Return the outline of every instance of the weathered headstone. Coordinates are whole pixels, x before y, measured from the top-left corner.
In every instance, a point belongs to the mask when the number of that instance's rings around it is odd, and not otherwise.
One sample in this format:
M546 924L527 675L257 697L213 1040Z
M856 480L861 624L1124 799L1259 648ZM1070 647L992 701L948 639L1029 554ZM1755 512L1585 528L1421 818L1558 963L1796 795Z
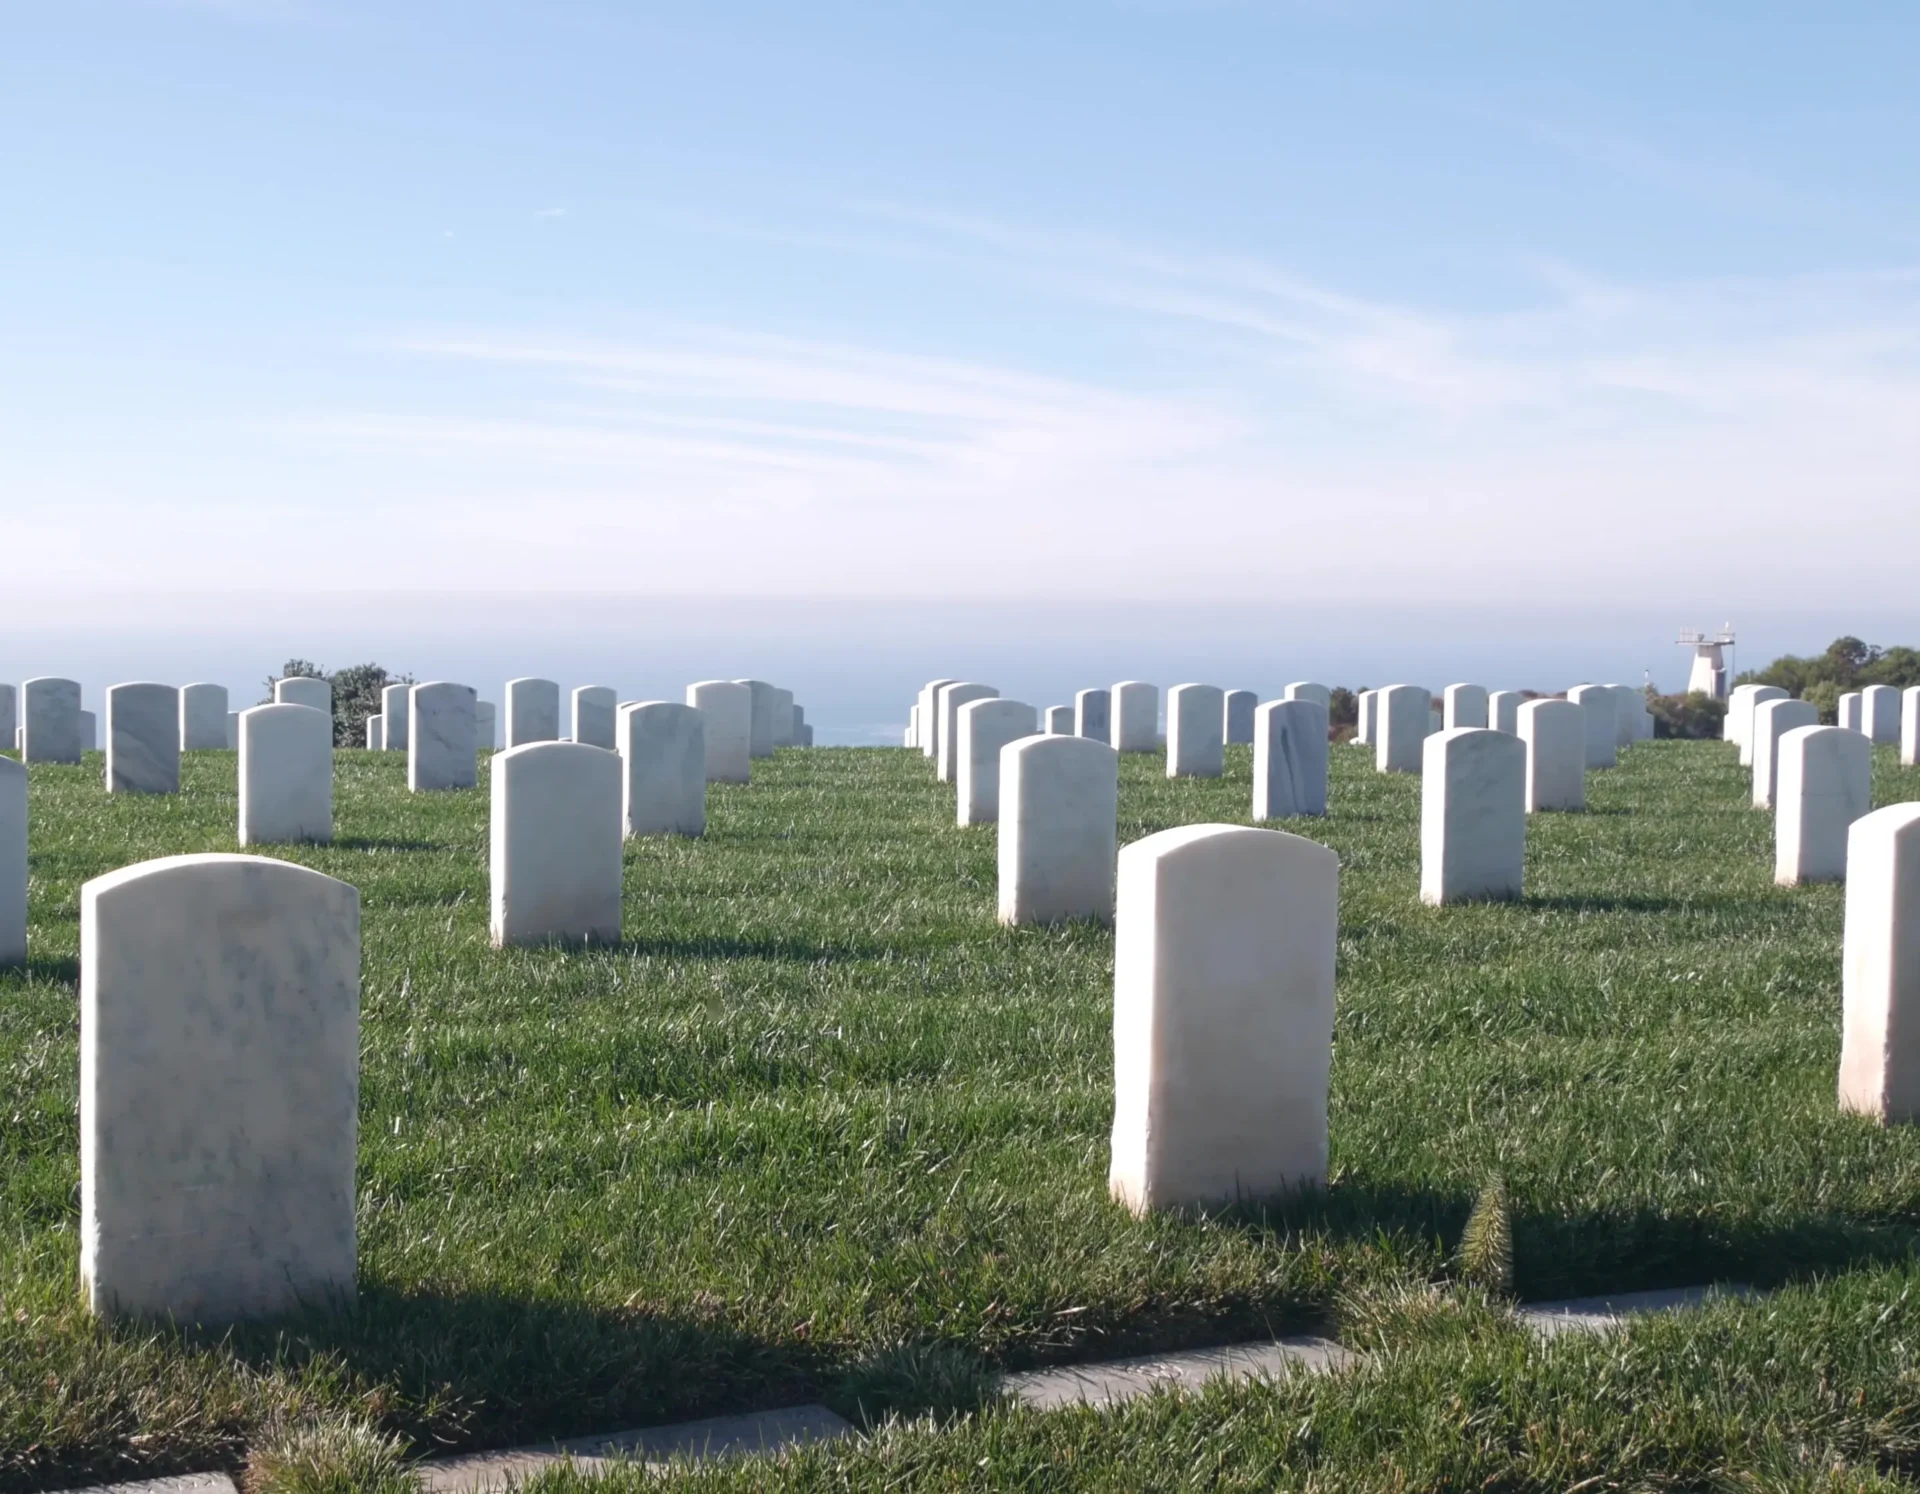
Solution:
M1374 725L1377 771L1420 773L1424 739L1431 734L1431 695L1425 688L1397 683L1374 691Z
M384 718L381 714L375 713L366 718L365 726L366 736L366 749L372 751L384 751L386 746L384 729L385 725Z
M1110 745L1120 752L1152 752L1159 748L1158 716L1159 712L1159 691L1157 686L1147 682L1125 681L1112 686L1110 692Z
M224 686L208 683L193 683L180 688L176 693L178 717L177 726L179 746L182 751L227 749L229 745L227 730L228 692Z
M1612 686L1601 684L1587 684L1574 687L1567 692L1567 699L1585 711L1586 738L1585 743L1585 767L1592 770L1613 768L1617 761L1618 700Z
M1285 700L1311 700L1331 711L1331 689L1326 685L1311 681L1297 681L1289 683L1284 689L1281 698Z
M1257 821L1304 816L1319 816L1327 813L1329 755L1327 707L1309 698L1269 702L1257 709L1255 721L1252 818Z
M1517 737L1485 728L1458 728L1427 739L1423 748L1421 898L1430 905L1520 898L1525 862L1526 819L1525 792L1527 748Z
M37 677L23 682L20 693L22 762L30 763L54 763L77 764L82 761L81 710L81 687L76 681L55 677Z
M1118 755L1108 744L1077 735L1024 737L1003 747L1000 764L1000 806L998 840L998 912L1002 924L1042 924L1074 919L1112 920L1117 842Z
M256 706L240 713L238 740L238 840L241 845L304 843L329 843L332 838L332 717L312 707L287 703Z
M1856 731L1862 731L1861 710L1861 693L1856 691L1841 694L1838 699L1837 710L1838 724L1841 728Z
M1875 744L1897 745L1900 739L1901 725L1901 696L1899 691L1888 685L1873 684L1864 687L1861 692L1861 730Z
M1584 810L1588 720L1586 710L1569 700L1548 698L1528 700L1519 707L1517 733L1527 752L1524 803L1527 812Z
M769 682L753 679L735 680L750 690L750 718L749 751L751 759L771 758L774 753L774 713L778 689Z
M390 684L382 688L382 711L385 746L387 750L408 752L410 745L409 692L412 686L405 684Z
M1774 746L1776 883L1786 885L1843 880L1847 872L1847 845L1850 826L1871 810L1872 745L1861 733L1811 723L1785 732Z
M476 693L472 687L450 682L432 682L411 686L409 698L408 788L415 792L468 789L477 784L478 721Z
M26 767L10 758L0 758L0 969L25 963L27 951L28 875L28 792L29 776Z
M1220 777L1224 771L1223 735L1224 717L1224 692L1217 686L1191 683L1174 686L1168 693L1168 734L1166 772L1168 778L1191 777Z
M1259 702L1256 692L1242 689L1228 690L1224 698L1224 741L1228 744L1251 744L1254 739L1254 718Z
M354 1292L360 971L359 896L353 887L288 861L240 855L183 855L138 864L87 882L81 889L80 1097L80 1275L95 1313L178 1323L222 1323L316 1307Z
M750 757L752 718L751 688L733 681L705 680L686 687L685 704L702 711L706 782L744 784L750 782Z
M958 749L957 734L957 713L962 706L976 700L998 697L999 691L994 686L971 682L956 682L941 687L936 698L936 710L938 721L939 746L936 758L936 777L939 782L956 782Z
M1489 692L1482 686L1464 683L1447 685L1443 692L1443 729L1484 728L1490 726L1489 709Z
M1920 1119L1920 803L1910 802L1885 807L1855 821L1849 834L1843 963L1843 1040L1839 1079L1840 1108L1860 1112L1886 1123Z
M1722 739L1738 744L1741 740L1745 723L1744 712L1750 698L1761 686L1751 683L1743 683L1732 687L1727 698L1727 707L1723 718Z
M106 737L105 783L108 793L170 794L179 792L180 743L178 690L172 686L147 682L115 684L105 691Z
M1780 738L1793 729L1819 724L1819 711L1811 701L1793 699L1761 701L1754 709L1751 729L1752 741L1751 802L1754 809L1774 809L1776 798L1776 749Z
M1075 694L1075 734L1111 745L1111 692L1106 689L1082 689Z
M1518 730L1518 712L1526 697L1517 691L1494 691L1488 695L1488 725L1493 729L1517 736Z
M1058 705L1047 708L1045 715L1045 732L1051 735L1075 735L1074 708L1068 705Z
M1161 832L1122 848L1118 858L1115 952L1115 1105L1109 1188L1134 1213L1229 1204L1325 1184L1328 1158L1328 1093L1334 1013L1338 904L1338 858L1325 847L1281 831L1198 824Z
M999 816L1001 752L1006 745L1037 733L1037 715L1032 705L994 697L974 700L961 705L956 713L955 750L958 825L996 824Z
M490 847L491 939L496 946L550 943L618 942L621 927L623 774L619 754L573 742L542 741L508 749L490 758Z
M524 677L509 680L504 687L505 745L508 751L516 747L558 740L560 715L559 688L557 682L537 677Z
M625 836L670 835L704 836L708 755L705 712L693 705L651 700L621 707L617 725L618 748L623 770L622 830Z
M331 718L333 710L332 689L330 684L326 679L309 677L285 677L274 682L273 693L275 703L296 704L318 710Z

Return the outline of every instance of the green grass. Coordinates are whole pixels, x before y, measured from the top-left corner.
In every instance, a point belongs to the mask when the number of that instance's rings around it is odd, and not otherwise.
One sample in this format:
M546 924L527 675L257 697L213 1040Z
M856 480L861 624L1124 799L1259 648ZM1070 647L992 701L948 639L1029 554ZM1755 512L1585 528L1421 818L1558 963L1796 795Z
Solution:
M1331 817L1293 826L1337 849L1344 865L1329 1194L1277 1213L1134 1221L1106 1200L1112 936L1102 929L1006 932L994 926L994 833L952 825L952 795L915 753L819 749L757 765L753 787L713 789L706 840L629 842L622 948L496 952L486 943L486 791L412 797L398 755L337 754L335 845L283 853L361 888L364 938L360 1300L353 1312L209 1339L90 1323L77 1300L77 890L84 879L154 855L234 848L233 756L191 754L176 799L108 799L98 767L33 769L32 964L0 984L0 1487L237 1462L269 1427L350 1417L409 1439L416 1450L505 1443L817 1398L862 1405L877 1386L909 1410L914 1365L971 1395L969 1364L1020 1367L1322 1325L1356 1302L1445 1275L1472 1200L1497 1176L1510 1206L1515 1291L1534 1298L1732 1278L1768 1284L1907 1261L1920 1234L1920 1136L1836 1113L1841 889L1772 887L1771 818L1745 808L1747 776L1723 744L1660 742L1591 780L1591 814L1535 817L1525 903L1436 910L1418 904L1418 782L1374 775L1363 751L1335 748ZM1185 822L1245 822L1251 764L1236 748L1224 781L1167 783L1154 759L1124 763L1121 840ZM1920 798L1920 776L1881 753L1875 804Z

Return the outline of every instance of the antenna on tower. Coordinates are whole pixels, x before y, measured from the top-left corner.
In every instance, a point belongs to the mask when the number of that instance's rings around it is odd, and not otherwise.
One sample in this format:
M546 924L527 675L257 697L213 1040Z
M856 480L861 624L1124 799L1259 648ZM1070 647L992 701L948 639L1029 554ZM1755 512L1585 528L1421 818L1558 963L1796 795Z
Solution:
M1726 652L1736 645L1736 637L1729 621L1717 633L1710 635L1696 629L1683 629L1676 640L1677 645L1693 647L1695 654L1688 682L1688 693L1703 693L1715 699L1727 698L1730 673Z

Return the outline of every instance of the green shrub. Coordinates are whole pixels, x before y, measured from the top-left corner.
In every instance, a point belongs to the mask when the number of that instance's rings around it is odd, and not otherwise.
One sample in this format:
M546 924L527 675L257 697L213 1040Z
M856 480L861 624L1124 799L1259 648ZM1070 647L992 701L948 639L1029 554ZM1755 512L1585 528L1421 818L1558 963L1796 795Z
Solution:
M1662 738L1717 739L1722 736L1727 704L1699 690L1682 695L1650 695L1648 704L1654 719L1655 736Z

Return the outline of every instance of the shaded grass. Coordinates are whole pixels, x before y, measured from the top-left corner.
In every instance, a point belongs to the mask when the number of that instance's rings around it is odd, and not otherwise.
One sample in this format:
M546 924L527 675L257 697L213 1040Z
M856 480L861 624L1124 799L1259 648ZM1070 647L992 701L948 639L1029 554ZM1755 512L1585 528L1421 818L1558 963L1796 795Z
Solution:
M1111 1116L1111 933L1088 926L1013 932L994 926L994 832L952 825L952 798L916 754L818 749L757 765L754 786L711 790L708 838L628 843L624 943L613 949L493 952L486 943L486 791L409 796L398 755L337 753L335 845L274 851L354 883L364 900L360 1302L351 1311L215 1340L92 1326L76 1304L77 891L83 879L153 855L234 848L233 755L189 754L175 799L107 798L97 766L33 769L32 965L0 982L0 1485L233 1460L262 1424L296 1411L357 1416L432 1447L494 1444L886 1387L904 1351L1016 1367L1301 1328L1328 1320L1338 1299L1442 1273L1474 1196L1493 1174L1507 1186L1517 1293L1538 1298L1738 1277L1765 1283L1907 1257L1920 1207L1920 1137L1836 1113L1841 889L1771 886L1771 819L1745 808L1746 778L1722 743L1638 746L1590 787L1595 814L1535 817L1522 903L1436 910L1418 904L1418 781L1372 774L1365 752L1335 748L1332 816L1291 826L1334 847L1344 863L1330 1193L1281 1212L1135 1222L1105 1201L1106 1135ZM1223 781L1168 783L1154 758L1124 761L1122 841L1181 823L1247 820L1250 757L1237 747ZM1920 775L1881 753L1875 803L1920 797Z

